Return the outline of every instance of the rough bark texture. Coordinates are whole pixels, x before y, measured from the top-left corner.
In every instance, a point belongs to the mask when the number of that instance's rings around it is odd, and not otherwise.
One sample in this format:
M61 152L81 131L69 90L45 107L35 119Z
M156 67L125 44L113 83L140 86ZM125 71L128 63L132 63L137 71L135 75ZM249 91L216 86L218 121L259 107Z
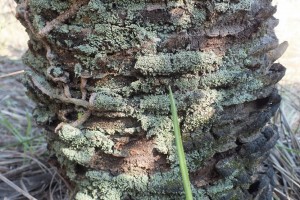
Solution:
M53 159L58 160L60 172L66 175L78 190L76 199L103 199L107 200L128 199L183 199L184 195L179 171L171 122L167 85L171 85L177 102L184 143L195 199L272 199L272 169L265 161L278 138L278 134L275 127L267 123L279 106L280 99L274 86L284 75L285 67L273 63L286 49L287 43L279 45L273 29L279 21L272 17L276 9L269 0L180 0L174 1L164 0L65 0L19 0L17 16L27 29L30 36L29 49L24 56L24 62L33 69L25 75L25 83L29 90L28 94L39 104L34 113L36 120L45 127L50 151L54 154Z

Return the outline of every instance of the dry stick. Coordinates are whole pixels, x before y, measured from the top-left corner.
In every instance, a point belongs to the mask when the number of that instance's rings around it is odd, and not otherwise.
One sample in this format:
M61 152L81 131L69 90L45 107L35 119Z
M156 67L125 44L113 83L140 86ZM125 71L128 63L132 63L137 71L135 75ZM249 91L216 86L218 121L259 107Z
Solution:
M285 197L285 199L283 200L287 200L288 198L288 196L280 191L279 189L275 188L274 189L275 194L276 192L280 194L282 198Z
M276 166L280 166L281 165L279 161L281 159L277 157L279 156L277 155L270 155L271 160L272 159L274 169ZM281 174L282 178L283 186L284 193L288 196L287 187L287 181L284 174L279 170L278 170Z
M32 160L40 166L42 170L49 171L47 172L51 174L53 175L52 169L53 171L54 169L55 172L57 176L58 174L58 176L65 184L70 191L72 190L72 188L66 180L58 173L56 173L56 171L54 168L51 169L49 168L40 161L37 159L24 153L12 151L3 151L0 153L5 153L10 154L9 156L13 155L14 157L18 155L21 157L25 157L30 159ZM24 161L22 160L24 159L20 160L20 161Z
M296 188L300 188L300 184L295 181L293 176L289 174L289 172L282 167L278 165L274 166L274 168L281 172L282 175L285 175L286 178L292 182L290 183L292 183L298 187Z
M33 197L28 193L23 190L15 184L0 173L0 179L8 185L24 196L28 198L30 200L37 200L37 199Z
M0 76L0 78L3 78L16 75L26 72L23 70L19 70L21 71L18 71L6 74Z
M23 179L21 179L20 182L20 184L23 190L28 193L28 189L27 189L25 184L24 183Z
M5 151L8 153L10 152L18 155L23 158L24 157L25 157L33 161L38 164L40 168L44 171L45 170L49 172L50 174L51 172L45 164L44 164L36 158L25 153L10 151Z
M52 191L51 187L52 189L52 185L54 181L55 176L57 172L55 171L53 175L49 186L49 191L50 189L49 194L50 194L49 197L50 195L50 200L53 200L53 195L54 189L52 193Z
M22 172L26 171L31 170L35 167L39 167L38 164L34 164L30 163L31 164L23 165L13 170L11 170L8 172L7 172L4 174L3 175L8 178L11 177L15 176Z
M279 108L279 113L280 111L282 121L284 125L284 126L289 133L293 133L292 129L291 128L285 115L282 109L283 108Z

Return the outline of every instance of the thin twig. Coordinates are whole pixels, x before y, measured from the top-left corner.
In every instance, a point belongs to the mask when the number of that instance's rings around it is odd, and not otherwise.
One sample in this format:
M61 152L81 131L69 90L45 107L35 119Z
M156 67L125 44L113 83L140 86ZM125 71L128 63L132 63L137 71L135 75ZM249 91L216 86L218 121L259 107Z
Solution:
M15 169L11 170L10 171L5 173L4 176L8 178L15 176L16 176L22 172L27 171L27 170L31 171L35 168L40 167L36 164L35 164L29 163L31 164L23 165Z
M30 200L38 200L32 196L28 193L23 190L15 184L0 173L0 179L8 185L24 196L28 198Z
M25 71L26 70L21 70L19 71L18 71L6 74L2 75L0 75L0 79L3 78L4 78L8 77L13 76L24 73Z

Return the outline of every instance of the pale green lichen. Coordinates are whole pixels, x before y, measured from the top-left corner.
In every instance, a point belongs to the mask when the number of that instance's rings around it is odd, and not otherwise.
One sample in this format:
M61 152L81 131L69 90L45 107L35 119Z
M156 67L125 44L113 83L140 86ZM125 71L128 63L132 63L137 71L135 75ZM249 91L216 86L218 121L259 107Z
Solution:
M127 95L129 95L133 93L138 93L142 92L147 94L150 93L158 94L162 94L164 93L163 90L164 88L165 90L166 86L157 84L157 79L153 77L148 77L150 78L140 79L138 80L130 83L130 86L126 87L124 87L123 92L126 92ZM170 81L171 80L166 80L164 84L169 85Z
M77 49L83 53L87 54L88 55L92 55L97 53L98 52L98 48L96 47L91 46L88 44L84 44L86 45L80 45L76 47L73 48L76 49Z
M66 125L63 125L59 132L59 136L63 141L70 142L75 141L80 137L81 137L82 134L80 129L76 128L75 128L72 126L68 124L64 124Z
M145 112L161 114L168 115L170 112L170 101L168 95L162 94L163 95L157 94L155 95L147 95L143 96L140 100L139 108L143 111ZM189 105L191 105L202 100L203 96L201 90L196 90L198 91L194 91L183 93L174 93L174 97L177 105L178 110L181 111L185 110L191 106Z
M170 199L171 194L176 200L182 198L184 194L183 193L181 180L179 176L179 168L177 167L168 172L164 173L159 173L153 174L150 178L146 175L123 174L115 176L111 176L108 172L88 171L86 174L90 181L82 181L78 183L84 188L76 197L77 200L83 200L87 197L95 199L111 200L120 199L124 199L128 195L134 195L136 199L144 200L161 199ZM193 192L195 193L195 196L202 197L203 199L207 199L207 196L205 195L203 190L193 188ZM154 194L160 194L159 198ZM163 192L168 190L168 193ZM174 194L177 196L176 198Z
M121 197L126 195L126 193L130 193L135 190L138 191L143 192L147 192L148 176L146 175L135 175L123 174L116 176L112 176L108 173L106 172L94 171L89 171L85 174L91 181L92 185L88 184L90 183L85 183L93 187L90 188L86 187L84 187L91 191L86 191L91 195L93 195L93 198L97 198L101 199L110 200L121 199ZM95 193L92 191L96 191ZM82 200L80 199L78 198L78 200Z
M260 89L262 89L265 85L260 80L256 79L253 79L246 82L244 84L240 84L235 88L228 90L221 90L218 92L221 99L222 104L225 105L230 105L237 104L245 102L253 101L253 100L257 99L257 95L255 95L252 93Z
M96 24L94 29L95 33L95 35L91 35L87 37L87 41L89 41L89 45L102 47L106 46L106 48L101 50L106 50L106 52L113 52L117 50L126 49L127 49L136 45L137 45L136 34L137 36L137 31L136 31L134 26L126 27L121 27L108 24ZM98 40L101 35L102 40ZM113 45L110 44L115 44Z
M30 1L29 3L31 10L32 8L34 12L39 13L40 13L46 10L51 10L59 12L63 12L64 11L69 7L69 3L68 1L52 0L40 0L38 1Z
M230 5L233 11L244 10L248 11L251 10L251 5L252 7L253 1L251 0L241 0L236 4L232 4Z
M80 76L82 71L82 67L80 63L76 63L74 67L74 72L76 77L79 77Z
M186 155L186 160L188 164L188 166L189 172L193 172L197 171L200 167L202 167L204 163L203 162L204 160L213 156L215 152L216 151L212 150L212 145L210 144L203 144L201 150L202 151L197 150L190 152L189 151ZM206 142L208 142L207 140Z
M193 19L195 19L191 22L195 23L196 22L200 24L204 22L205 21L207 16L207 12L204 8L200 9L200 8L193 6L195 5L189 4L188 7L189 12L192 13Z
M201 78L198 76L194 76L192 77L180 77L180 78L175 80L173 84L179 88L179 90L184 91L188 91L196 89L199 87Z
M234 186L232 180L228 179L220 181L219 182L212 186L208 188L207 193L208 191L208 194L213 196L214 195L219 193L223 193L228 190L232 189Z
M127 106L125 99L124 99L119 95L115 93L102 91L104 92L97 92L95 95L95 97L93 102L93 106L97 109L107 111L125 111L126 109L126 104Z
M167 8L171 8L176 7L185 6L185 4L184 0L171 0L166 2L167 4Z
M209 123L212 118L215 114L216 110L213 106L209 106L205 107L201 105L192 105L187 111L187 116L185 119L184 124L184 128L188 130L193 130L200 126L204 126L205 124Z
M174 54L166 54L168 53L155 55L139 56L134 68L140 70L143 74L160 75L178 73L199 72L208 72L216 70L217 68L221 63L222 57L218 56L212 52L202 52L184 51Z
M38 71L43 71L43 69L47 68L48 64L46 59L43 57L39 55L33 55L31 51L26 51L24 55L23 54L22 59L23 63L27 65L28 66L30 66Z
M59 132L59 136L61 140L69 143L68 146L75 148L81 149L82 147L84 148L88 148L92 147L97 148L107 154L118 153L118 151L114 150L114 142L104 133L100 131L94 131L88 130L82 131L67 124L64 124L60 130Z
M60 67L54 67L53 69L52 67L51 75L55 76L53 77L58 77L62 76L64 72L62 68Z
M70 148L61 148L60 151L68 160L73 161L82 165L86 165L89 164L92 158L95 153L95 149L93 148L85 148L82 150L77 150Z
M76 61L79 61L82 67L82 68L87 69L90 71L94 71L92 70L96 69L96 67L94 61L94 60L87 56L79 55L81 54L77 54L73 56L78 60Z
M172 132L164 131L160 131L162 132L157 133L155 139L155 146L154 148L160 153L168 155L168 160L170 163L174 163L177 158L175 155L175 149L173 145L174 145L174 137Z
M200 79L199 84L204 87L219 87L217 86L227 87L237 83L239 81L246 81L248 78L247 72L244 71L240 69L231 70L227 69L222 69L215 73L212 73L206 74Z
M56 113L53 111L45 107L36 107L38 108L34 109L33 114L34 119L36 120L37 124L44 124L42 125L50 123L55 119Z
M154 115L143 115L139 117L139 121L140 119L142 129L147 131L147 137L151 137L151 136L163 131L170 131L172 128L172 122L170 118L171 117L166 116Z
M226 3L222 2L220 3L215 3L215 8L217 12L221 12L223 13L226 12L229 8L230 10L229 2Z
M184 130L186 131L190 131L195 129L198 127L204 126L205 124L209 123L215 114L216 110L216 105L220 100L219 94L218 91L214 90L210 90L204 91L203 89L202 94L203 92L203 97L197 102L193 103L187 110L187 114L184 123Z
M167 116L144 115L139 117L140 123L141 121L141 126L143 130L147 131L147 133L146 137L149 138L154 136L155 138L155 148L160 152L164 154L169 154L171 153L173 148L174 136L172 130L173 127L171 119Z
M105 11L105 8L103 2L100 0L90 0L87 6L87 10L88 9L91 11L97 11L100 15L101 11L103 11L101 12Z
M33 19L33 23L32 24L35 28L37 31L35 32L37 32L42 29L45 25L46 23L42 18L41 16L37 15L35 15Z
M59 32L64 33L69 33L70 32L69 25L65 24L64 24L60 26L58 30Z
M141 98L140 104L140 108L146 111L153 112L155 112L166 113L166 114L170 112L170 101L168 96L166 95L151 95L149 96L145 96L142 100Z
M78 192L76 195L76 199L79 200L93 200L95 199L90 196L81 192Z
M115 144L108 136L103 133L99 131L91 131L87 130L84 135L85 135L86 140L91 142L92 144L92 146L97 147L97 148L102 150L103 152L109 154L116 153L119 151L114 150L114 146Z

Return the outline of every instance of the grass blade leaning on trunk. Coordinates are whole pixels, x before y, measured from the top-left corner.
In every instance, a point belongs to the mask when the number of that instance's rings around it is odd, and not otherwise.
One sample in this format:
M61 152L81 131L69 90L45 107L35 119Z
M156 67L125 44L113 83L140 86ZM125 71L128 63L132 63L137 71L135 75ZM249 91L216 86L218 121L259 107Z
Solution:
M177 149L177 152L179 160L180 169L182 177L183 184L186 198L186 200L193 200L191 188L188 171L186 162L184 150L182 141L177 112L177 108L176 107L175 102L172 91L170 85L169 87L169 94L171 105L171 111L173 124L175 136L175 140Z

